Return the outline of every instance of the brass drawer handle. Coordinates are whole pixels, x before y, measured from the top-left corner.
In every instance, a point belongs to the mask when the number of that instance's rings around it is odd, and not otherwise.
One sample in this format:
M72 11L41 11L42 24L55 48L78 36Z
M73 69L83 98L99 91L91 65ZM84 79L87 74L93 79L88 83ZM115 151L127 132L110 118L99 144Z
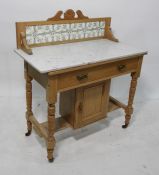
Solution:
M118 70L120 71L124 71L126 69L126 65L118 65Z
M80 74L76 76L77 80L79 80L80 81L88 78L88 74Z

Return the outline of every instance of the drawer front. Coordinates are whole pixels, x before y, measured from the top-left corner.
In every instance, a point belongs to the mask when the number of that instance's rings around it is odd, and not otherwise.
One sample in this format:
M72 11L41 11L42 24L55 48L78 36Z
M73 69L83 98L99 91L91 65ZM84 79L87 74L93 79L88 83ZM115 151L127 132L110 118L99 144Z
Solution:
M134 58L125 60L119 61L117 61L112 63L108 63L103 65L100 65L95 67L84 69L66 73L64 74L59 75L58 82L58 89L61 90L70 89L75 87L79 87L84 85L102 80L114 77L132 72L136 70L138 66L138 63L139 59L137 58Z

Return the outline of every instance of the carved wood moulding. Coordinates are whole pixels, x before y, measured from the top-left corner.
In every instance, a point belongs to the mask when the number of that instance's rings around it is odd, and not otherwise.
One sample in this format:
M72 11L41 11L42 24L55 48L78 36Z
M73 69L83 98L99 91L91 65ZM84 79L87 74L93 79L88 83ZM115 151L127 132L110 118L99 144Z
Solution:
M59 11L52 17L47 20L47 21L51 21L64 20L69 20L84 19L88 19L88 17L83 14L81 10L77 10L76 13L74 10L70 9L69 10L65 11L67 12Z

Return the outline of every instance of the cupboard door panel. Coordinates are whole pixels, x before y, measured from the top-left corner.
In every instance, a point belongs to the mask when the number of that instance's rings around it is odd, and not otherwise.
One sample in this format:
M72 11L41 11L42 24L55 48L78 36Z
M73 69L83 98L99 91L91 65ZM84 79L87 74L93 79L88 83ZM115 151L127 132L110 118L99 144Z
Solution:
M95 115L101 112L102 112L102 97L103 89L103 85L101 84L102 85L97 85L93 87L89 87L85 89L84 88L83 97L83 112L82 121L84 121L88 119L95 117L93 116Z
M108 109L109 98L110 80L99 82L98 83L78 88L77 89L64 92L61 93L60 98L60 114L71 124L74 129L79 128L96 121L106 117Z
M94 84L89 86L84 87L77 89L77 94L81 94L79 100L77 95L78 108L75 109L80 109L75 113L77 114L76 116L78 119L76 125L78 127L82 127L88 124L96 121L106 117L107 112L108 108L109 97L110 81L111 80L108 80L103 82Z

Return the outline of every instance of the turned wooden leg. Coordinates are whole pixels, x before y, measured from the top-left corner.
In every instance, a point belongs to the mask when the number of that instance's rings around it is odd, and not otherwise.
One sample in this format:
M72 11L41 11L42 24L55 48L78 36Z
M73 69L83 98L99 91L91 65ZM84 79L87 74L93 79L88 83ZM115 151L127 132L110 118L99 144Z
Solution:
M48 79L47 92L46 90L47 94L48 110L48 131L47 148L47 157L49 162L53 162L54 160L53 154L55 143L54 132L55 134L55 104L57 100L57 81L56 76L54 77L49 77Z
M121 127L123 128L127 128L129 124L131 117L131 116L133 113L133 103L136 90L138 75L137 73L132 73L131 76L132 78L129 92L129 96L127 108L125 110L126 115L125 116L125 124Z
M26 134L24 135L29 136L30 136L32 129L32 124L29 119L30 116L33 115L32 108L32 77L29 76L27 72L25 72L26 86L26 101L27 109L26 114L27 126L27 130L28 130Z
M54 133L55 127L55 103L50 103L52 104L48 104L48 134L47 149L47 154L49 155L47 155L49 162L53 162L54 161L53 154L55 143Z

